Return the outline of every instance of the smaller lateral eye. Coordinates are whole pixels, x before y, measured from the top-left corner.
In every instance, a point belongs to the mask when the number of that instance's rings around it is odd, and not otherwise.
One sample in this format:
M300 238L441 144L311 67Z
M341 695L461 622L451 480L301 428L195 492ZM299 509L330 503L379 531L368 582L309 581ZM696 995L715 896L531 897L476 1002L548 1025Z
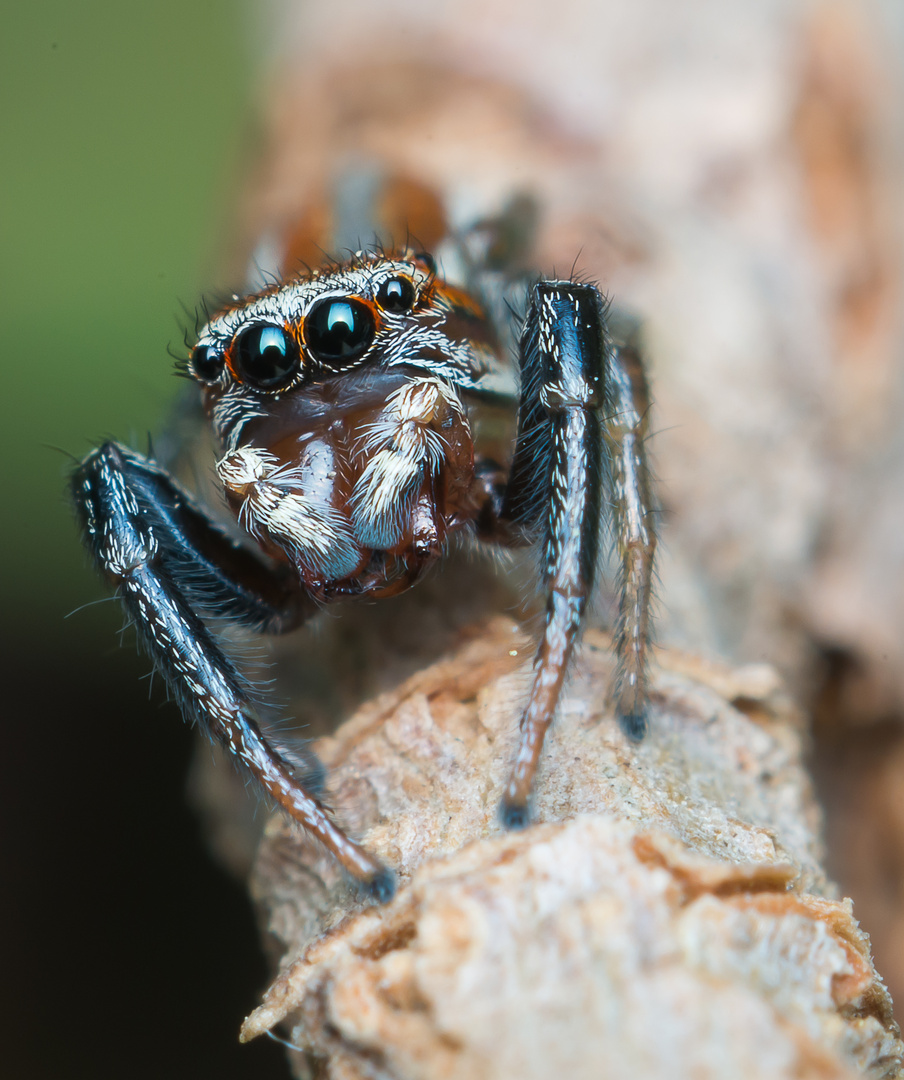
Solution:
M415 290L411 281L407 277L399 276L386 280L379 286L376 296L377 301L382 308L388 312L397 313L410 310L414 303L415 297Z
M224 367L224 358L222 353L214 346L197 345L192 352L189 364L191 372L199 381L207 383L215 382L220 376Z

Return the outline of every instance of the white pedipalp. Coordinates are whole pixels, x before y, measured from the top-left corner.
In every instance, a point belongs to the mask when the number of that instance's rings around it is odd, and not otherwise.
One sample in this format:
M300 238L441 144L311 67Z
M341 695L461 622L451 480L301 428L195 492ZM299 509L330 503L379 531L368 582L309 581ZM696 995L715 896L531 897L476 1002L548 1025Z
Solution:
M356 537L362 545L379 549L390 548L399 542L409 522L421 485L426 477L437 473L448 451L448 444L441 430L455 421L468 426L462 404L455 392L439 378L410 380L390 397L380 419L365 428L359 453L369 459L355 486L350 502Z
M360 561L361 553L355 542L350 524L340 512L327 503L306 497L301 485L305 473L297 466L281 464L273 454L259 448L241 447L226 454L217 464L217 473L225 488L240 499L239 522L257 540L269 540L283 549L300 569L318 577L338 580L352 573Z

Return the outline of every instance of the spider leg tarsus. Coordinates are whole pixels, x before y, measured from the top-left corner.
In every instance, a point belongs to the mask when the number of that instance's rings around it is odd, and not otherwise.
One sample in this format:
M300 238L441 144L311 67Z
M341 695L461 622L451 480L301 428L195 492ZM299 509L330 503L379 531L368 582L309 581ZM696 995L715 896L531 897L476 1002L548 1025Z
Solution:
M528 807L525 803L504 797L500 804L499 811L500 822L507 831L520 831L526 828L530 823L530 815Z
M633 742L638 743L644 739L648 729L648 719L646 711L641 712L618 713L618 719L621 729L627 738Z
M381 905L390 902L396 894L396 879L394 874L390 869L383 867L368 880L361 882L361 889L374 900Z

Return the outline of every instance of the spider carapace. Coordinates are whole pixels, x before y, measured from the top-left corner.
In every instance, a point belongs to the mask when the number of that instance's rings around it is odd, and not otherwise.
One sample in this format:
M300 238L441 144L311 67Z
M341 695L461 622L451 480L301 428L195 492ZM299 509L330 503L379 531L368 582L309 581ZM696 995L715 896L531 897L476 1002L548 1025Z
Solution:
M533 778L584 619L598 564L602 515L610 511L620 570L615 702L625 732L638 739L646 727L646 657L654 544L653 509L643 446L647 412L646 386L639 355L629 336L608 333L606 304L594 285L571 280L540 281L528 289L515 361L508 356L507 335L487 313L493 304L444 282L429 256L406 251L357 253L350 261L295 277L230 305L204 325L188 361L218 445L216 474L246 539L238 541L152 460L110 441L82 461L71 482L87 544L101 571L114 583L144 646L185 713L224 745L276 801L380 900L393 895L393 874L343 832L317 794L317 786L263 730L247 686L205 620L224 617L267 634L291 631L333 598L392 595L412 585L457 530L470 530L480 542L510 546L536 543L546 619L500 816L509 828L526 825Z

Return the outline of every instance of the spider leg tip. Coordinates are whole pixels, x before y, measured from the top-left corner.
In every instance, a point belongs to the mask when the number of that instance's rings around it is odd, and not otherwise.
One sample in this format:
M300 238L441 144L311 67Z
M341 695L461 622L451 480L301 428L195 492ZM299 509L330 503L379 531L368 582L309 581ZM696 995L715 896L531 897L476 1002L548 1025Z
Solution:
M368 895L380 904L385 904L392 900L396 891L396 881L394 873L389 868L382 868L362 884Z
M505 829L511 831L523 830L529 823L529 815L527 806L521 803L505 800L501 803L499 812L501 823Z
M648 722L646 710L627 713L619 713L618 718L621 729L629 740L636 743L642 741L648 729Z

